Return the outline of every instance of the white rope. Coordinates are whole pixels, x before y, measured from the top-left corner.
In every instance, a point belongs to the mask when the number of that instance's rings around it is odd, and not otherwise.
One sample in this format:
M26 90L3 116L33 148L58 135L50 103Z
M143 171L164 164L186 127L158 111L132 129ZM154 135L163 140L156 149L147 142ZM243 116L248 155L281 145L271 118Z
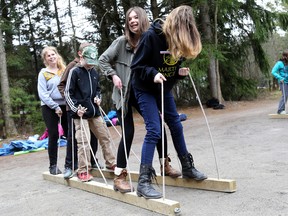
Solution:
M88 134L84 126L83 120L81 116L80 118L81 130L81 136L84 149L85 156L86 160L87 168L87 174L88 172L88 166L87 155L85 150L84 141L82 129L83 129L84 132L89 145L88 145L91 152L94 160L95 160L95 164L96 164L99 171L102 177L105 182L106 185L108 185L107 181L97 161L93 151L89 140L88 139Z
M75 148L74 137L74 122L72 117L71 119L71 130L72 138L71 136L72 141L71 139L72 145L72 171L74 174L75 166L75 151L74 146ZM78 164L78 161L77 162Z
M84 126L83 119L84 118L80 117L80 122L81 138L83 147L86 163L86 170L87 174L89 173L88 166L88 161L87 157L86 150L84 142L84 139L83 130L85 133L84 129L85 130ZM86 138L88 141L87 137Z
M119 136L119 137L123 136L121 134L113 124L111 120L109 118L105 112L100 105L99 108L100 110L108 120L109 122L115 130ZM130 150L131 151L134 156L135 156L138 161L139 163L140 161L140 160L138 156L136 154L132 149L132 146Z
M163 183L162 184L163 196L163 200L165 200L165 167L164 150L164 85L162 80L161 87L161 123L162 121L161 125L162 137L161 135L162 139L161 137L162 143L162 179Z
M107 129L110 141L112 142L114 149L115 152L117 152L117 149L115 144L112 138L112 136L108 128L106 124L105 123L106 126L105 126ZM109 120L110 121L110 120L100 105L98 106L101 112L100 113L103 120L105 122L103 114L104 112L104 114ZM110 122L111 124L112 125L113 125L112 122Z
M212 135L208 121L204 110L199 96L195 86L195 84L190 73L189 72L189 76L193 86L196 96L196 97L198 100L199 104L201 108L201 110L205 119L208 130L210 136L211 144L213 151L215 162L216 169L218 178L219 180L220 178L218 166L217 159L215 151L214 143Z
M124 148L126 163L128 174L129 181L131 190L132 193L133 191L133 187L131 177L129 164L127 151L126 140L125 131L124 114L124 109L123 94L122 89L120 89L121 99L121 112L122 128L123 140Z

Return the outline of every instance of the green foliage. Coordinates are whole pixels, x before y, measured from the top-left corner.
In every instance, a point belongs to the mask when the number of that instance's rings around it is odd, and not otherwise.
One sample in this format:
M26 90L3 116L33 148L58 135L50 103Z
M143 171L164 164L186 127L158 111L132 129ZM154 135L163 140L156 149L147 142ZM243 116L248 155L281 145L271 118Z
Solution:
M52 2L45 0L38 1L3 1L3 8L0 20L5 42L9 80L23 79L20 86L23 86L23 93L16 88L10 91L15 95L13 101L13 110L15 118L19 119L19 111L21 106L26 106L29 100L35 101L37 105L30 105L31 111L37 113L40 117L35 117L38 122L42 122L38 103L35 98L24 99L33 92L36 98L36 86L37 75L43 63L38 56L45 45L55 45L67 63L71 61L76 53L73 49L72 39L77 39L78 44L84 39L97 45L100 54L111 44L114 39L123 34L123 30L125 19L125 12L131 7L136 5L145 8L150 17L152 8L151 1L139 0L123 0L119 1L93 0L73 1L90 9L92 14L85 14L85 18L76 20L80 16L72 16L77 31L79 27L79 23L94 27L85 29L81 38L71 38L70 31L70 21L67 21L67 13L61 15L61 36L66 39L62 47L59 47L59 37L52 24L56 20ZM266 55L262 48L263 43L268 40L278 24L282 29L287 30L288 18L286 11L280 13L274 10L270 11L257 5L255 0L244 1L224 0L197 0L193 1L179 0L163 0L158 2L156 8L159 13L159 17L164 17L172 9L183 4L193 6L196 21L203 39L205 35L201 32L203 23L201 7L206 3L209 7L209 21L213 35L209 44L203 40L203 50L195 60L183 63L190 68L192 76L202 100L210 98L209 90L209 68L210 60L214 58L218 60L224 99L237 98L244 98L243 93L239 90L229 91L229 88L244 86L246 94L253 95L254 82L251 78L256 74L261 73L268 77L270 70L268 60L273 63L274 55L267 60ZM177 84L174 92L179 102L189 103L195 99L195 94L191 87L190 79L185 79ZM103 106L108 110L111 106L111 83L104 79L101 83L103 88ZM251 68L245 67L250 62L253 50L255 62ZM217 47L213 44L216 32L217 34ZM218 11L215 17L215 10L218 6ZM279 1L287 4L287 0ZM11 86L18 87L18 83ZM214 29L215 25L217 22L217 29ZM249 73L251 77L244 76ZM246 88L251 87L251 92ZM257 67L257 73L253 71ZM237 97L236 93L242 94ZM30 118L30 113L26 120ZM13 44L16 40L17 45Z
M25 90L29 84L28 85L24 79L22 80L15 81L13 86L17 86L15 87L11 87L10 89L10 93L12 108L13 115L12 116L15 120L18 131L21 131L25 133L41 133L45 130L45 125L42 119L40 107L40 102L36 100L35 96L27 93Z
M253 99L257 97L257 83L255 80L251 79L246 79L242 77L238 76L234 73L232 72L228 74L225 74L225 79L222 81L222 93L226 100L236 101L245 100L249 100ZM224 82L225 84L224 86L223 84Z
M17 76L19 76L19 72L25 71L26 76L32 72L31 55L27 46L14 46L14 49L10 51L7 55L7 63L8 71L11 71L10 75ZM12 72L16 71L15 72L15 73Z
M282 12L284 13L280 13L278 14L280 27L284 30L288 30L288 16L287 12Z
M187 60L181 65L184 67L189 67L192 78L201 101L205 101L211 98L210 90L209 85L209 79L207 71L208 71L210 58L208 57L211 55L215 56L218 60L220 64L224 64L232 60L230 58L231 54L224 49L224 47L218 46L218 49L214 45L208 44L204 44L201 52L197 58L193 60ZM196 96L195 91L189 78L182 80L176 85L176 89L174 92L175 97L178 104L198 104L198 101L195 100ZM219 50L222 50L221 53Z

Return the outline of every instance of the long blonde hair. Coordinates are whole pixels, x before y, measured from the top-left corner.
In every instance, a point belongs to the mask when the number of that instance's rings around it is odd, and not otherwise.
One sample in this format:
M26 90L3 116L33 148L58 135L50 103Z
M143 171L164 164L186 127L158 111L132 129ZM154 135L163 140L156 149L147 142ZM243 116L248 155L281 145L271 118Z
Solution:
M171 53L173 58L177 59L181 57L184 57L188 59L192 59L196 58L199 53L201 52L202 48L201 37L196 26L195 20L193 14L192 8L189 6L183 5L176 8L170 12L165 21L163 25L163 31L166 37L167 42L169 50Z
M133 49L136 48L140 37L145 31L147 31L150 25L147 14L143 8L136 6L129 8L127 12L126 11L125 24L125 35L128 42ZM133 11L137 14L139 22L139 35L135 35L135 33L131 32L129 28L129 14Z
M45 57L48 51L54 51L57 56L57 66L60 71L64 71L66 67L66 66L62 57L58 52L56 48L52 46L48 46L44 48L41 53L41 57L45 66L47 67L49 66L48 62L47 62Z

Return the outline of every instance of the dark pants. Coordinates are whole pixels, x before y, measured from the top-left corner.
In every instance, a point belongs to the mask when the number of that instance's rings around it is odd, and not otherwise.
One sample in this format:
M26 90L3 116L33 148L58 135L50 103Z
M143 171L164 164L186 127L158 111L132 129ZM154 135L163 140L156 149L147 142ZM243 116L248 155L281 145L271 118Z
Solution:
M124 118L125 133L126 143L127 158L129 158L129 154L131 149L132 142L134 137L134 131L135 131L134 127L133 112L132 107L134 107L138 112L141 116L141 112L138 104L135 98L134 93L131 89L130 93L130 97L128 103L126 116ZM123 129L122 131L122 136L119 145L117 155L117 167L122 168L126 168L127 164L125 155L125 151L123 137ZM160 140L159 138L156 147L157 145L157 149L159 157L160 158L162 158L162 141L160 136ZM167 157L167 139L166 134L165 132L164 139L164 157ZM122 128L122 118L121 109L117 111L117 116ZM160 116L158 112L158 119L160 119Z
M145 164L152 165L155 147L161 138L161 122L159 118L159 111L161 111L161 96L157 96L135 89L135 94L145 122L145 126L147 131L145 136L143 145L142 150L141 160L141 164ZM174 146L179 157L188 153L186 146L185 139L184 141L183 127L176 109L176 105L173 96L171 92L164 92L164 121L168 126L170 130Z
M72 170L72 162L73 162L72 158L73 146L73 141L74 143L74 169L77 169L78 167L77 145L77 141L75 138L75 128L73 123L73 128L72 125L73 121L71 115L72 117L72 111L70 110L68 111L67 112L68 126L67 145L66 151L65 166L67 168L71 168ZM93 133L91 133L91 137L90 142L92 150L96 156L96 153L98 149L98 143L97 139ZM95 162L94 158L91 152L91 165L95 164ZM73 140L72 138L73 136Z
M42 107L41 105L42 112L42 116L44 120L46 126L48 130L48 151L50 166L55 165L57 164L58 152L58 142L59 136L58 127L58 123L60 123L60 119L57 114L56 114L54 109L50 109L48 106L44 105ZM67 136L68 128L67 119L66 106L64 105L59 107L61 108L63 113L61 119L61 124L64 132L64 136L68 137Z

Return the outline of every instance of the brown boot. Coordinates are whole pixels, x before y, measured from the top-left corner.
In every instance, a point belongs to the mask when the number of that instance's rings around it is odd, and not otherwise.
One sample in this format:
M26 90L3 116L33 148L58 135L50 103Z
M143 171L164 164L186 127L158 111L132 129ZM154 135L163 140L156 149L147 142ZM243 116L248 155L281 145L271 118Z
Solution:
M169 176L173 178L176 178L182 175L181 172L180 172L177 170L173 168L172 167L169 163L170 162L171 162L170 156L169 158L168 155L165 159L165 163L164 161L165 165L164 168L165 176ZM161 172L161 176L163 176L162 169L162 159L160 159L161 167L160 166Z
M115 177L114 180L114 190L117 191L122 192L120 193L125 193L134 191L134 190L133 186L131 191L131 188L130 183L126 181L127 171L128 170L124 169L121 172L121 174Z

